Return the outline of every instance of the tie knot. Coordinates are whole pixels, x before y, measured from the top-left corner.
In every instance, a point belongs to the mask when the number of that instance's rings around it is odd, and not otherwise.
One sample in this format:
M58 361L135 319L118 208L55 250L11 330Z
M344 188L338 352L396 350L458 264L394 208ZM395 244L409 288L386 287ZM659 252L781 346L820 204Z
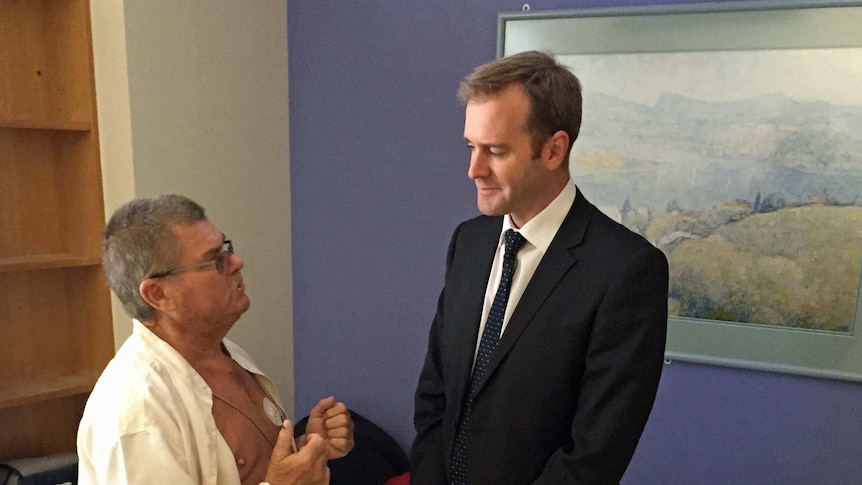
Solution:
M510 229L504 233L505 243L505 255L510 256L514 256L523 246L527 241L520 233Z

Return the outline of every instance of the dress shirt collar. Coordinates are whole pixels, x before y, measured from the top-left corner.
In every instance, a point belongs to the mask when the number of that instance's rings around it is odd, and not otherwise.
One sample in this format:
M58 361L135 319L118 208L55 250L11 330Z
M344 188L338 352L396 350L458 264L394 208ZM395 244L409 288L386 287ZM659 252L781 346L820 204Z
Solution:
M517 230L514 226L508 213L504 218L501 231L499 244L503 244L505 230L514 229L522 234L527 241L540 250L542 254L546 252L566 216L571 208L576 196L577 189L570 177L565 186L555 199L539 213Z

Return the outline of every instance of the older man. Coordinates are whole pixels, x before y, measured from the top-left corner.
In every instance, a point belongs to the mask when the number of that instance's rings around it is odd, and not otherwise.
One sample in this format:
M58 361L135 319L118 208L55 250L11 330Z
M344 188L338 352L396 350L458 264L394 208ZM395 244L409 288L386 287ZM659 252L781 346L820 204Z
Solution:
M353 448L353 424L346 406L331 397L322 400L310 411L306 434L294 441L292 423L287 420L274 386L241 348L224 337L250 305L242 275L243 262L234 252L233 243L207 218L202 207L190 199L174 194L157 198L132 200L116 211L105 229L103 245L104 268L110 285L134 321L133 335L123 344L98 381L88 401L78 432L79 484L103 484L326 484L329 479L327 460L344 456Z

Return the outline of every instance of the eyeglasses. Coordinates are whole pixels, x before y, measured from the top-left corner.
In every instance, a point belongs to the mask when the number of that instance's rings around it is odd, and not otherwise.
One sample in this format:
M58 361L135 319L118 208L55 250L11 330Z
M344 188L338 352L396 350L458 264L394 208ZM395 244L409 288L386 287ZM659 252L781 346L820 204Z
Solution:
M147 279L155 278L156 279L178 274L203 268L214 265L219 274L224 274L226 273L230 256L234 254L234 248L231 240L225 240L220 251L213 259L192 265L157 273L150 275Z

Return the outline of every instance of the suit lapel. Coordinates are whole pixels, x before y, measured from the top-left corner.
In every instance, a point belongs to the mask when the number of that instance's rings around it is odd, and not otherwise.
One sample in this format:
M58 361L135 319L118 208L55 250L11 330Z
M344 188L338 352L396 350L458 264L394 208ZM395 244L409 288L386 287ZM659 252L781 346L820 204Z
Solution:
M448 284L456 283L449 294L456 300L452 308L458 309L453 321L464 323L456 326L458 333L453 343L458 346L456 355L459 355L456 379L456 395L460 397L456 404L455 415L460 417L462 405L466 399L469 387L483 306L488 277L499 240L502 223L502 217L488 218L489 223L483 225L476 235L465 235L459 240L467 246L463 249L459 248L459 257L463 257L464 265L453 264L451 268L459 268L458 272L452 274Z
M588 226L592 207L578 191L573 205L532 277L510 319L477 392L481 392L481 389L514 345L530 323L533 317L561 280L578 261L572 249L581 244Z

